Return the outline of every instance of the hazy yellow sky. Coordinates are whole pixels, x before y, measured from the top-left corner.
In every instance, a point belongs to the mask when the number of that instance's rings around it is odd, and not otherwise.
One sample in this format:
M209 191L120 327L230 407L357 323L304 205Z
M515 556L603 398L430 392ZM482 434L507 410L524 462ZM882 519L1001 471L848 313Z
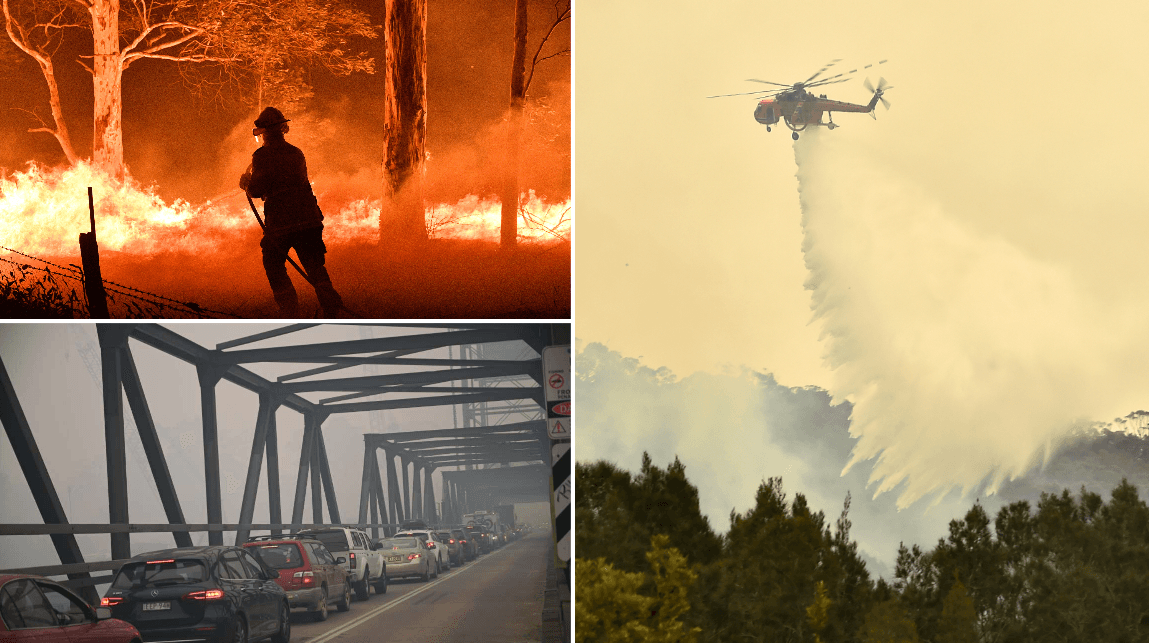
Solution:
M1024 261L1059 272L1105 314L1125 314L1149 284L1149 268L1142 247L1149 229L1148 151L1149 39L1143 37L1149 6L1141 3L964 2L711 3L584 0L578 3L575 52L576 336L581 342L601 342L652 367L668 366L681 376L730 364L772 371L785 386L832 385L810 309L793 143L784 127L769 133L752 119L754 98L705 99L710 95L759 89L747 77L789 83L805 79L834 57L845 70L888 58L878 73L892 84L890 112L879 108L876 122L861 114L838 114L839 130L819 133L847 151L853 163L881 168L877 178L907 186L940 210L942 219L978 243L1007 245ZM866 102L861 73L853 81L820 89L834 99Z

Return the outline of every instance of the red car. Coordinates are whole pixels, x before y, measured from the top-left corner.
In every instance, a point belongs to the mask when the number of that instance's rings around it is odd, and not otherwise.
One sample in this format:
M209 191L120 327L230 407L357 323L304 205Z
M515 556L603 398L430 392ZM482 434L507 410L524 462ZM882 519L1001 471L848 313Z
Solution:
M280 575L276 582L286 591L291 608L301 608L310 613L316 621L326 620L330 608L333 604L339 611L348 611L351 601L352 583L342 565L344 557L335 558L321 541L308 537L280 537L265 536L252 539L242 547L258 554L264 563L270 567L279 570Z
M0 641L40 642L81 641L85 643L141 643L142 639L136 628L127 622L112 617L109 608L93 608L73 592L53 581L38 576L6 574L0 576Z

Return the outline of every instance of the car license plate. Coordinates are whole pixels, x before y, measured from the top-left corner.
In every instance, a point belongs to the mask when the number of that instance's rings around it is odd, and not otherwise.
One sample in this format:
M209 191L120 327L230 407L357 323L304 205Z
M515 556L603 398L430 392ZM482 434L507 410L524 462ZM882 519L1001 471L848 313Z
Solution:
M399 562L403 559L402 558L401 556L389 556L387 560L389 561L387 562Z
M171 608L170 600L166 602L160 602L144 603L142 607L142 611L156 611L167 610Z

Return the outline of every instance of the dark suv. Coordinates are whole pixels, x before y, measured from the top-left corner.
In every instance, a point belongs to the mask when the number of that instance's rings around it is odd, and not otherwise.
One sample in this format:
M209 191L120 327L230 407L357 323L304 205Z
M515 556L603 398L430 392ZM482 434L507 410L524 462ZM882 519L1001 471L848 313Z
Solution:
M471 526L463 527L469 541L474 541L478 554L483 554L487 553L492 549L490 540L484 534L481 528Z
M289 605L285 591L275 581L279 576L278 571L267 567L248 551L235 546L205 546L162 550L135 556L121 567L100 604L111 609L113 617L132 623L148 641L170 640L219 642L232 641L256 641L269 638L276 643L288 643L290 636Z
M265 565L279 571L278 584L286 591L291 608L302 608L311 613L315 621L323 621L327 619L330 607L333 603L341 612L348 611L351 602L352 582L343 566L345 558L334 558L321 541L312 538L300 537L265 536L256 538L244 544L244 548L254 551Z

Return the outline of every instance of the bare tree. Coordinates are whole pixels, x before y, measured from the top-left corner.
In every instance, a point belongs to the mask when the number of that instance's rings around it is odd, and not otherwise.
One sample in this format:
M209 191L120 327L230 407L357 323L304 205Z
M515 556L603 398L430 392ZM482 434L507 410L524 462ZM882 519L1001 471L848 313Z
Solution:
M571 0L556 0L554 7L554 16L536 50L528 69L526 61L528 35L527 12L527 0L516 0L515 45L511 72L507 157L505 161L503 187L500 197L501 211L500 244L504 248L514 248L517 243L517 226L520 203L519 168L526 97L537 66L542 61L569 53L569 49L561 49L548 54L543 54L554 31L571 17Z
M383 205L380 216L380 235L383 242L392 236L414 239L425 239L427 234L424 220L423 191L424 180L427 106L426 93L426 0L391 0L387 5L384 27L386 42L383 173Z
M64 39L74 31L88 32L92 39L92 54L80 56L79 63L92 74L94 98L92 162L112 175L124 175L122 131L122 76L132 63L147 58L202 65L215 71L215 83L260 81L252 103L261 104L269 84L297 92L306 88L306 79L291 71L302 65L320 65L337 74L372 70L373 61L363 53L349 52L348 38L376 36L365 14L339 4L340 0L319 3L294 0L126 0L122 6L120 0L2 0L7 36L18 48L38 62L48 87L53 122L30 131L53 133L71 163L78 160L65 123L52 59ZM208 74L184 74L202 88L213 83Z

